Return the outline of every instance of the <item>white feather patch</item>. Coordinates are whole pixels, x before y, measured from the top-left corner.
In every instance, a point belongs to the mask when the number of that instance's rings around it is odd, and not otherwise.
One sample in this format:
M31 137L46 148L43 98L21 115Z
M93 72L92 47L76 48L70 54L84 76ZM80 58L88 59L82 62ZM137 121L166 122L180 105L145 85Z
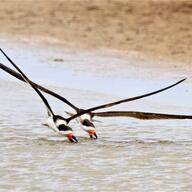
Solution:
M91 120L91 116L88 114L84 114L79 117L80 121L81 122L86 119Z
M56 124L57 128L58 126L63 124L66 125L66 121L62 120L63 119L60 119L56 120Z

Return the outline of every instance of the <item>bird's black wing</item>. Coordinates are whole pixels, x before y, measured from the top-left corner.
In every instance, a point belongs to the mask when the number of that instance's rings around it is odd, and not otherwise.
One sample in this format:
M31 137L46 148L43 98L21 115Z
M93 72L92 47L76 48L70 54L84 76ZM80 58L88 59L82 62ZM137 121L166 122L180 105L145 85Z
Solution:
M186 78L183 79L171 85L161 89L145 94L138 96L133 97L121 100L114 102L109 103L101 105L91 108L84 110L83 110L79 113L78 113L75 115L69 118L68 117L68 122L77 117L86 113L89 113L96 110L104 108L112 107L112 106L127 102L133 101L136 100L150 96L162 92L175 86L186 80Z
M115 105L122 104L120 103L128 102L136 100L153 95L161 92L171 88L179 84L185 80L187 79L185 78L171 85L153 92L152 92L142 95L125 99L110 103L105 104L90 108L86 110L81 110L63 97L52 91L29 80L31 84L35 87L36 87L41 90L55 97L64 102L70 106L78 112L80 112L67 119L68 122L77 117L82 115L86 113L89 113L96 110L104 108L111 107ZM23 77L18 73L4 65L0 63L0 68L12 75L21 80L24 81Z
M79 111L79 108L77 107L66 99L58 94L42 86L31 81L30 81L32 85L44 92L53 96L67 104L72 107L75 111ZM6 66L1 63L0 64L0 68L8 73L13 76L20 80L25 82L25 81L21 75L15 71L10 68Z
M96 116L103 117L129 117L138 119L147 120L165 119L192 119L192 115L182 115L170 114L154 113L148 112L130 111L107 111L105 112L98 112L92 113L92 117Z
M3 54L9 61L19 72L24 80L35 90L40 97L44 103L48 111L48 115L49 114L53 116L54 116L54 114L48 102L41 92L34 86L28 78L20 69L5 53L0 47L0 50Z

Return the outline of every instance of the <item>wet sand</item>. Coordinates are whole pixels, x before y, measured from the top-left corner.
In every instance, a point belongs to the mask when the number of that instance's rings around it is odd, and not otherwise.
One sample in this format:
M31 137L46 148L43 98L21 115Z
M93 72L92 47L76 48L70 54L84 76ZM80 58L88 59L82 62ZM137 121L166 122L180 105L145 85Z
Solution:
M123 51L127 54L135 54L138 58L140 54L156 58L163 58L172 59L177 62L180 62L178 66L186 68L191 65L192 45L192 2L189 0L162 0L158 1L152 0L147 0L143 1L137 0L95 0L91 1L87 0L80 1L76 0L57 0L53 1L43 0L34 2L33 0L22 1L22 0L5 0L1 2L0 11L0 23L1 27L0 32L1 35L11 35L22 39L27 38L33 41L38 39L60 43L66 46L100 49L104 48Z

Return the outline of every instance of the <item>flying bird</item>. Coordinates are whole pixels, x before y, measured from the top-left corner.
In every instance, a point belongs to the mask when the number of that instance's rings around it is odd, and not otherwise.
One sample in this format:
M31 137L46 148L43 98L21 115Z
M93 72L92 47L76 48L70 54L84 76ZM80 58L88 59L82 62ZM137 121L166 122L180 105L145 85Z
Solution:
M20 69L5 53L1 48L0 50L3 54L16 69L21 75L25 82L29 84L35 91L39 96L45 105L47 109L47 111L49 118L47 124L48 122L48 126L56 132L62 135L63 135L68 138L70 142L78 142L77 138L73 135L73 131L72 128L67 125L67 119L63 118L62 116L56 115L54 113L47 100L39 90L32 84L30 80Z

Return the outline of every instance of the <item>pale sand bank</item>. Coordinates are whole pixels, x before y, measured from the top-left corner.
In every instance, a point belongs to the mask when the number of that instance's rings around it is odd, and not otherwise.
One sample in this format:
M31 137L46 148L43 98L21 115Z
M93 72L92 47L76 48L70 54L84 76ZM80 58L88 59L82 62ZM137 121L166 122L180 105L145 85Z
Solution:
M192 46L192 2L189 0L162 0L158 1L154 0L147 0L143 1L137 0L85 0L81 1L75 0L56 0L52 1L44 0L37 1L29 0L25 1L19 0L6 0L1 1L0 12L0 22L1 28L0 35L8 34L14 36L26 37L33 39L38 37L48 41L52 38L52 41L63 43L68 46L86 48L94 48L99 49L104 48L117 50L134 53L138 52L150 57L172 59L177 62L186 67L191 64Z

